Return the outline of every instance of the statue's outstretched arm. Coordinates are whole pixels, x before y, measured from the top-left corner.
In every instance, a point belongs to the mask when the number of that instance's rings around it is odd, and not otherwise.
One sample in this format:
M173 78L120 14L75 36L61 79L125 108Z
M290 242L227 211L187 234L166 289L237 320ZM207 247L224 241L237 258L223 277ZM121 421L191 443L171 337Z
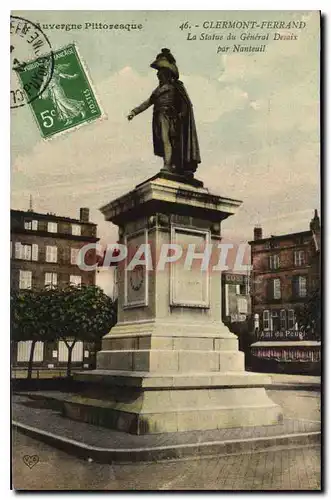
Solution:
M128 116L128 118L130 121L133 117L149 108L152 104L152 102L150 98L132 110Z

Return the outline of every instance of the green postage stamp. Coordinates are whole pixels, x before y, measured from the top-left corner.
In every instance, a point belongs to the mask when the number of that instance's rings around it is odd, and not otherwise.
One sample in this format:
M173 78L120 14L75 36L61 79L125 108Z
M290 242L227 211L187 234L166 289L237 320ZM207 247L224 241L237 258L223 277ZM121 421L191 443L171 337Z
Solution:
M43 138L47 138L97 119L103 115L77 50L75 44L71 44L53 53L54 57L54 64L44 71L44 78L47 83L43 92L35 99L29 102ZM38 58L36 60L22 66L18 74L24 90L28 95L35 68L39 63ZM40 64L45 65L44 57ZM52 75L49 74L52 70Z

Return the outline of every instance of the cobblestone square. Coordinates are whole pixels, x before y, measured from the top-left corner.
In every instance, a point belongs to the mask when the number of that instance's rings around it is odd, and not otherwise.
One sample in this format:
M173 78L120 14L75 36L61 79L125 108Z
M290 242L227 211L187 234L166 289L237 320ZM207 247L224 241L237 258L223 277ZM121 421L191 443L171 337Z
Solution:
M96 463L74 457L14 431L13 436L13 485L15 489L24 490L168 490L235 490L240 491L255 490L286 490L297 491L304 490L315 491L321 488L320 446L314 445L284 448L277 447L253 453L237 454L207 458L150 463L120 464L109 465ZM299 417L308 420L320 421L320 401L319 392L307 391L280 390L269 392L274 401L282 405L288 418ZM25 465L23 459L25 455L38 455L40 461L31 469Z

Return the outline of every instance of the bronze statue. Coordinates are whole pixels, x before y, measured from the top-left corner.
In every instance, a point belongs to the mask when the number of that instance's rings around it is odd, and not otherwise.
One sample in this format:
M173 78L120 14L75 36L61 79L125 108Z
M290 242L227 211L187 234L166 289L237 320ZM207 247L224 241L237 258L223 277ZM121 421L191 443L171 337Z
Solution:
M183 84L179 79L179 74L175 59L169 49L163 48L161 52L150 66L157 70L157 76L159 80L159 85L147 100L130 112L127 119L132 120L136 115L144 111L152 105L154 106L153 115L153 136L154 154L164 158L164 166L162 171L171 172L189 177L193 177L198 165L201 161L192 104Z

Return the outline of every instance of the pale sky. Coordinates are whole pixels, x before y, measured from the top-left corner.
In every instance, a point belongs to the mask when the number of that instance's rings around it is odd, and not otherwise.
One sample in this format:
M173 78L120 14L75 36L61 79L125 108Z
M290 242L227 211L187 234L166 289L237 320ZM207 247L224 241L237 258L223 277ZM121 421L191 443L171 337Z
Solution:
M240 12L127 12L99 12L15 11L16 15L44 24L99 22L111 24L119 23L143 23L142 31L77 30L71 31L45 30L54 51L74 41L86 65L99 102L105 113L105 118L47 141L42 139L29 106L11 110L11 153L12 157L11 206L16 209L27 209L31 193L36 212L54 212L62 216L78 217L79 207L89 206L92 221L98 224L98 234L104 243L114 243L117 238L116 227L104 221L99 208L156 173L162 167L162 160L153 155L151 128L152 110L148 110L129 123L126 118L129 111L148 97L157 85L156 71L148 67L162 47L169 47L176 58L181 77L193 103L202 160L196 175L212 193L243 200L240 212L223 223L223 237L244 241L251 240L254 224L261 223L265 236L308 229L314 208L319 208L319 172L320 166L319 125L319 13L262 11ZM178 28L186 20L194 26L206 20L247 20L305 21L306 29L287 31L298 35L297 41L272 41L275 30L258 29L251 33L270 33L270 40L265 42L239 42L248 45L268 44L265 53L242 53L216 54L217 46L228 42L186 40L187 31ZM206 30L201 27L195 33L233 33L238 36L247 30Z

